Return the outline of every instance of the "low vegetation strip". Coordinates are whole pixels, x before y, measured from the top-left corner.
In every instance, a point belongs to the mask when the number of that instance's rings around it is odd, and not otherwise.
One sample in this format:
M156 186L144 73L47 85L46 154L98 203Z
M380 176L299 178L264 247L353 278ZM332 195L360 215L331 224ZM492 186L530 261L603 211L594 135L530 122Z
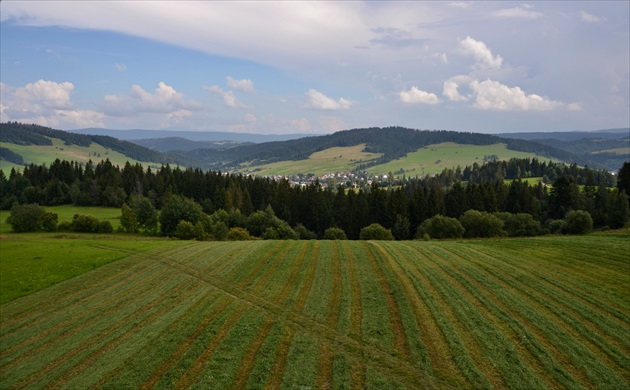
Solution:
M419 242L279 241L182 243L141 252L100 239L91 243L93 250L125 257L78 276L0 306L0 388L247 388L460 388L464 387L527 388L630 388L629 292L630 266L627 244L630 232L574 237Z

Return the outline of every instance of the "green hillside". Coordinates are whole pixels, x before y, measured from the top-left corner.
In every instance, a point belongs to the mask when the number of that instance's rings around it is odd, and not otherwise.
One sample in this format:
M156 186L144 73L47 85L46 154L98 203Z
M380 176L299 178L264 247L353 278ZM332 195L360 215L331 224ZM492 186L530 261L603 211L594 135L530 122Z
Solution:
M499 160L508 160L512 158L545 158L534 153L522 152L508 149L506 144L500 143L489 145L475 145L448 142L425 146L408 154L404 157L382 164L371 166L365 169L372 174L387 174L393 171L396 175L419 176L441 173L445 168L452 168L470 166L476 163L483 164L485 156L492 156ZM357 169L360 165L376 161L382 157L382 153L372 153L364 151L365 143L355 146L330 148L314 153L306 159L294 161L285 161L268 164L251 166L244 163L238 171L244 173L253 173L259 175L288 175L300 173L312 173L319 176L326 173L349 172Z

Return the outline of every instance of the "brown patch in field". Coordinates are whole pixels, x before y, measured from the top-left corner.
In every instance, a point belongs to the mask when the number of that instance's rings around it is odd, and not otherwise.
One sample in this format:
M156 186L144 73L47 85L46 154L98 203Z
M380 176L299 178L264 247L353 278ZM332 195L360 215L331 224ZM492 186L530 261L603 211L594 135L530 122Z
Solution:
M106 329L91 337L80 345L76 346L71 352L67 353L48 365L42 370L28 378L24 386L28 386L55 369L89 348L89 346L99 343L103 339L123 327L127 324L132 323L145 313L151 313L141 321L135 323L133 327L100 349L91 354L78 365L76 365L68 370L48 387L60 387L75 375L94 363L100 356L119 345L132 335L134 331L139 329L170 310L172 305L182 302L188 295L181 292L190 293L194 284L194 282L183 291L179 283L166 292L145 305L139 310L129 315L117 323L111 325ZM175 290L179 293L176 301L165 304L164 302Z
M357 340L361 340L362 336L362 328L361 324L362 320L361 291L361 287L358 278L356 265L354 257L347 241L342 243L345 255L348 261L349 277L349 281L351 289L351 328L350 335Z
M222 341L227 335L229 331L236 322L244 313L248 309L248 305L240 305L221 326L211 340L206 348L195 361L190 369L184 373L174 388L181 389L186 389L196 382L205 365Z
M256 355L261 346L275 322L271 319L267 319L256 337L245 352L242 359L239 370L235 377L236 379L232 385L231 388L235 390L244 388L255 363Z
M312 253L309 259L310 261L308 270L305 278L299 291L299 293L295 303L293 306L293 310L297 312L301 312L305 305L308 299L314 280L317 265L318 261L319 251L319 241L315 241L314 248Z
M328 313L326 323L333 328L336 327L339 318L341 298L342 282L339 246L337 243L333 246L332 265L332 285L331 298L329 302Z
M316 387L319 389L330 389L332 385L332 373L333 355L330 347L324 343L322 343L319 350L318 363L318 370L316 378Z
M23 351L22 355L11 360L11 362L2 367L2 370L6 370L47 349L51 348L50 343L43 343L30 349L28 347L41 341L56 332L61 332L55 336L53 342L58 343L75 335L81 332L87 327L99 321L105 316L119 311L118 305L112 305L111 299L106 300L98 300L99 304L78 316L74 316L65 321L58 323L51 327L5 350L0 354L3 358L16 351ZM158 280L169 271L164 270L151 278L146 280L145 285L148 289L153 289L151 282ZM91 297L87 297L79 302L74 302L73 306L80 305L82 301L86 301ZM104 312L100 313L98 310L109 305L111 306ZM109 292L121 283L118 283L105 290ZM55 312L51 312L51 314L40 320L38 319L37 323L42 322ZM145 290L138 290L136 286L135 294L142 294ZM73 324L80 324L80 326L73 326ZM62 311L65 307L58 309ZM95 296L91 296L92 300Z
M426 304L418 295L415 287L399 263L391 257L387 257L390 269L391 268L398 281L405 291L405 294L411 305L413 310L416 324L420 332L420 336L423 344L427 349L430 367L428 367L427 371L429 375L436 375L442 378L446 378L450 381L464 381L464 379L452 364L449 357L449 348L444 335L440 330L435 318L432 316L430 311ZM387 246L388 250L395 253L398 258L408 258L395 246Z
M307 245L303 245L302 249L298 255L296 260L292 268L289 276L282 290L279 295L274 299L281 304L285 302L287 298L289 293L293 288L295 286L298 275L302 269L302 265L304 262L306 253L311 243Z
M381 287L384 296L386 300L390 319L390 326L394 337L393 346L394 351L404 356L407 360L411 360L411 356L407 342L400 314L400 310L397 303L390 286L383 272L374 255L372 246L368 247L368 244L364 244L365 249L370 265L374 272L377 280Z
M150 389L154 387L165 373L189 350L191 346L199 337L203 332L216 318L216 316L223 312L230 304L231 300L226 299L225 301L208 312L203 320L192 334L188 335L185 340L176 351L171 354L168 360L161 364L140 387L140 389Z
M280 341L276 354L276 358L273 367L271 371L271 375L264 389L279 389L281 385L286 365L289 349L293 338L296 332L295 328L287 327L284 335Z

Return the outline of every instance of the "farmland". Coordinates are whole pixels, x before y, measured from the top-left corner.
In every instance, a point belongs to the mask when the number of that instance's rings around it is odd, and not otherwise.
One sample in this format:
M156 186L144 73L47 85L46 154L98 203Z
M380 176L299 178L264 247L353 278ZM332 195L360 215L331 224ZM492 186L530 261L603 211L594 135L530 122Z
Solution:
M116 242L95 238L87 246L122 258L1 306L0 347L0 382L3 388L277 388L416 388L505 387L528 388L627 388L630 384L630 332L628 232L575 237L429 242L305 241L195 242L174 241L133 246L131 241ZM6 243L22 235L10 235L3 239L3 259Z
M421 176L440 173L446 168L464 167L476 163L483 164L485 155L496 155L499 160L507 160L511 158L541 158L533 153L521 152L507 149L505 144L486 145L482 146L458 144L449 142L426 146L404 157L384 164L368 167L368 171L375 174L386 174L390 172L398 172L402 169L410 176ZM256 166L250 166L240 169L244 173L254 173L258 175L290 175L300 173L313 173L318 176L326 173L345 172L351 171L360 165L380 157L381 154L364 152L365 144L348 147L334 147L312 154L308 159L295 161L285 161Z

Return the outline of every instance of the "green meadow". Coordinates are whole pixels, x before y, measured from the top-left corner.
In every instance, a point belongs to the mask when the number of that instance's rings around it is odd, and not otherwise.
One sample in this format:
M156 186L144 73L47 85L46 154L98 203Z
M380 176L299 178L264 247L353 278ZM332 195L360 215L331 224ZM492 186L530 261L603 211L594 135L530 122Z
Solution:
M214 388L218 389L321 388L415 389L422 388L600 388L621 389L630 387L630 310L628 306L630 279L629 230L580 236L549 236L530 238L440 241L282 241L206 242L151 240L142 237L39 234L3 234L0 320L0 383L2 388ZM27 291L33 278L50 273L60 275L59 280ZM9 295L12 291L22 291L25 296Z
M506 144L498 144L481 146L458 144L448 142L427 146L409 154L403 158L391 161L387 163L370 167L366 169L371 173L379 175L404 171L407 176L421 176L440 173L446 168L464 167L475 163L484 164L484 156L496 155L499 160L507 160L511 158L542 158L532 153L521 152L507 149ZM253 173L257 175L290 175L300 173L306 174L311 173L320 176L326 173L347 172L351 171L360 165L381 157L381 154L362 152L365 144L348 147L337 147L314 153L307 159L295 161L285 161L264 165L243 167L239 172L246 173Z

